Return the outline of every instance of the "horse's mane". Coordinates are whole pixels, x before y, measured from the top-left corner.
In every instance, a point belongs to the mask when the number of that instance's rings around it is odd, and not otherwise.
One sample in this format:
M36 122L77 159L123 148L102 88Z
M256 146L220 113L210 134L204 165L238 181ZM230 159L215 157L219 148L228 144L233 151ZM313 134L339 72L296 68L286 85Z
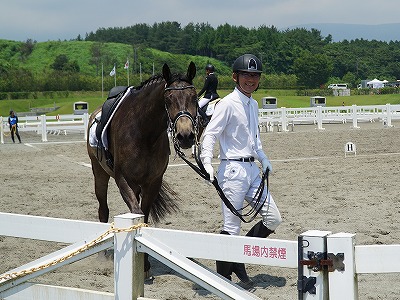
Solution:
M139 90L147 87L156 83L160 83L165 80L161 74L157 74L150 77L150 78L144 81L138 86L137 85L136 90ZM182 81L192 84L192 80L191 80L185 75L184 75L176 73L175 74L171 74L170 80L167 82L167 86L176 81Z
M151 85L155 83L162 82L163 80L163 79L162 75L159 74L151 76L149 79L148 79L142 82L141 83L139 86L135 87L136 90L139 90Z
M176 81L182 81L186 82L191 85L193 84L191 80L185 75L174 73L175 74L171 74L170 80L167 83L167 85L169 85Z

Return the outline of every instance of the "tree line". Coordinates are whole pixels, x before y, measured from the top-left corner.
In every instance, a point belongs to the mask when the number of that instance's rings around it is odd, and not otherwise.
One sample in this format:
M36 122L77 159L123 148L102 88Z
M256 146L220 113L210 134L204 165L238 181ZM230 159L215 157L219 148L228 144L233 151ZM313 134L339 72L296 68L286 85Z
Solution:
M190 23L183 27L177 22L164 22L151 25L139 24L127 27L100 28L94 32L86 33L85 41L110 42L118 42L138 46L149 47L173 53L199 55L215 58L231 66L235 58L244 53L252 53L258 56L264 63L264 70L267 74L284 75L297 75L298 85L310 88L316 88L333 81L343 81L353 86L365 79L380 78L393 81L400 77L400 41L387 42L372 40L357 39L348 41L334 42L331 35L324 37L319 30L315 29L296 28L279 31L276 27L263 25L257 28L250 28L225 24L214 28L207 23Z
M52 41L40 43L29 39L25 42L17 42L0 40L0 99L9 98L11 92L99 90L104 82L104 91L109 89L115 84L108 74L113 65L117 62L119 84L126 82L123 65L128 58L130 63L131 84L138 85L142 79L147 79L152 73L152 69L159 73L164 62L168 63L172 69L185 72L187 67L186 61L194 60L199 71L195 81L196 86L202 86L204 78L204 66L208 63L213 63L216 67L222 89L232 88L231 67L235 58L245 53L253 53L262 60L264 72L259 88L272 89L296 89L300 91L324 88L330 83L346 83L354 89L361 80L377 78L393 81L400 77L400 46L399 41L388 42L359 39L333 42L331 35L322 36L320 30L299 28L281 31L273 26L268 27L263 25L257 28L249 28L224 24L215 28L206 23L190 24L183 27L178 22L164 22L151 25L139 24L127 27L102 28L86 34L85 39L80 36L70 41ZM101 75L105 78L103 83Z

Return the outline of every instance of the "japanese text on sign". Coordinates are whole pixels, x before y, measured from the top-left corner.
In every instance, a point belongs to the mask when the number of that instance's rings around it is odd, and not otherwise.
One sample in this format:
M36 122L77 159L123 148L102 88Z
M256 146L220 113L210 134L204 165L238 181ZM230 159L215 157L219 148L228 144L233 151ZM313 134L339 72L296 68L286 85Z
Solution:
M251 256L268 258L285 260L287 258L286 254L287 254L286 248L272 247L262 247L255 245L244 245L244 255Z

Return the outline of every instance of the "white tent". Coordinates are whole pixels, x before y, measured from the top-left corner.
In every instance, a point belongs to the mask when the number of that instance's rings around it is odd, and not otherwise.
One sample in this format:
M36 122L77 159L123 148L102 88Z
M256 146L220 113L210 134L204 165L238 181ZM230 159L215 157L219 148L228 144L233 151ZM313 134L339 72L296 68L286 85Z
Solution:
M384 84L384 81L381 81L375 78L376 79L370 80L372 81L367 82L367 85L373 88L382 88Z

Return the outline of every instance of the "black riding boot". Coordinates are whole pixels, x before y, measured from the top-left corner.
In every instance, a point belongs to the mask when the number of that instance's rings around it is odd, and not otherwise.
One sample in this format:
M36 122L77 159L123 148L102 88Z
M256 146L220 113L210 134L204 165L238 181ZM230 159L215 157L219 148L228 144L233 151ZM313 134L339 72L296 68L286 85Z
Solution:
M236 275L241 281L245 282L249 281L249 278L246 271L244 263L233 263L233 267L232 269L233 271Z
M248 277L245 267L244 263L233 263L233 271L240 280L240 281L238 284L238 285L247 290L252 288L254 286L254 282Z
M233 269L233 262L220 261L216 261L216 267L217 273L230 280L232 279L231 277Z
M231 280L231 276L233 271L233 267L234 263L232 262L220 261L216 261L216 267L217 273L230 280ZM225 231L221 231L220 235L221 234L229 235L229 233Z
M198 113L200 114L202 121L202 123L201 123L203 127L206 127L208 125L209 121L209 119L205 112L202 108L198 108Z
M246 236L255 237L265 238L269 236L270 234L274 232L266 227L261 220L250 229L250 230L246 235Z

